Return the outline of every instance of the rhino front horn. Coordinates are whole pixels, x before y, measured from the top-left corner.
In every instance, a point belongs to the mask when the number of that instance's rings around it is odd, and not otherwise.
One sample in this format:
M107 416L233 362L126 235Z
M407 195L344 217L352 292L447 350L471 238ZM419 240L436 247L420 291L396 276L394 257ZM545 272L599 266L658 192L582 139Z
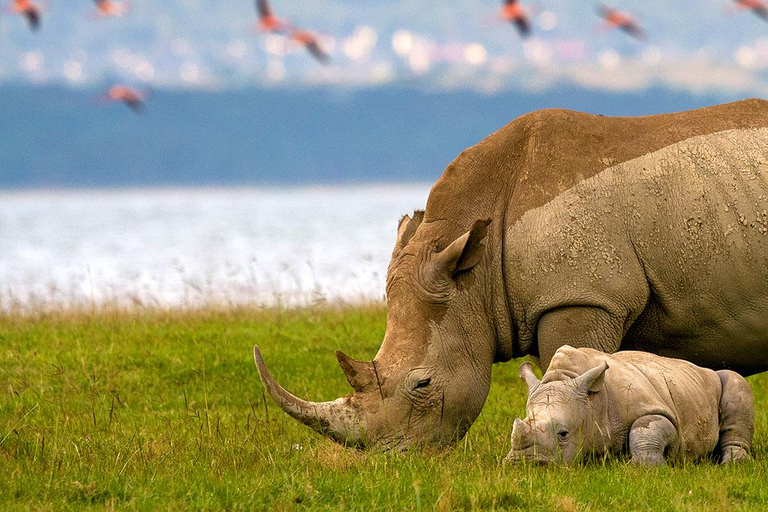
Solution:
M342 398L327 402L311 402L303 400L291 394L279 385L268 370L264 362L258 346L254 346L254 360L263 385L272 398L287 414L321 434L327 436L340 443L350 445L364 445L361 434L361 424L358 412Z
M520 418L516 418L513 423L512 437L522 437L530 433L530 426L522 420Z

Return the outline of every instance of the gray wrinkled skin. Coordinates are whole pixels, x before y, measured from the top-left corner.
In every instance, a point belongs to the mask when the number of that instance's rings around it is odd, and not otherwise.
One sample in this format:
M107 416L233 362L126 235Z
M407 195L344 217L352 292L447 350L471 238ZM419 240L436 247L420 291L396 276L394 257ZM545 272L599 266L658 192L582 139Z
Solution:
M610 353L631 348L683 359L714 369L730 368L746 375L768 370L768 191L768 101L748 100L688 112L635 118L610 118L563 110L543 110L522 116L454 159L430 192L426 209L402 218L387 275L387 325L382 345L372 361L357 361L339 352L336 356L354 392L328 403L307 402L285 391L268 373L258 350L254 356L267 391L288 414L328 437L350 446L401 450L413 446L451 447L465 434L482 409L490 386L492 363L532 354L545 370L558 347L574 342Z
M625 351L611 355L591 349L562 346L555 354L548 370L540 382L533 374L530 363L521 364L520 375L529 388L525 419L514 422L507 462L568 463L586 456L629 451L632 463L643 465L663 465L666 458L697 460L717 452L722 464L748 459L754 428L753 396L749 384L735 372L709 370L678 359L666 358L643 352Z

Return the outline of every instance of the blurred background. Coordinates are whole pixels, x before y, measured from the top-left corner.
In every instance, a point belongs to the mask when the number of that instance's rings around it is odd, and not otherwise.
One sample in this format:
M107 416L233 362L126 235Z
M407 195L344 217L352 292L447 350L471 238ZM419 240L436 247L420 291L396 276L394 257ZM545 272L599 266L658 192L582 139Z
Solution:
M429 187L458 153L523 113L544 107L561 107L608 115L642 115L682 110L745 98L768 96L768 20L730 0L615 0L609 5L632 17L642 29L642 38L602 24L599 2L553 1L521 2L531 28L527 37L501 16L502 2L485 0L434 1L392 0L271 0L274 15L312 33L329 60L322 64L289 34L256 31L257 13L252 1L134 0L125 16L98 17L94 1L74 0L40 3L40 27L33 31L7 0L0 15L0 308L112 302L185 306L212 303L300 304L328 300L382 299L386 267L400 216L425 205ZM117 83L138 91L144 104L139 114L102 96Z

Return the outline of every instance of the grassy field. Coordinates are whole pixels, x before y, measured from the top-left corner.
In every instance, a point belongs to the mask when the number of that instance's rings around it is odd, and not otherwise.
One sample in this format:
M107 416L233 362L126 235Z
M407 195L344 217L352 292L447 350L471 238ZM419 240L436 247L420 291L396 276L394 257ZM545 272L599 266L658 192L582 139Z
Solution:
M0 510L122 509L159 510L289 510L293 509L410 510L530 509L551 510L765 510L768 506L768 375L751 378L758 411L753 462L725 469L710 463L649 469L631 467L622 459L569 467L502 466L514 415L523 415L525 392L517 377L517 362L496 365L489 401L465 440L452 452L439 455L362 453L337 446L289 418L264 396L252 360L251 347L258 342L276 378L295 394L317 401L335 398L350 391L332 352L339 348L355 358L371 358L382 342L386 313L380 305L347 309L322 308L287 311L232 310L123 312L109 311L0 316Z

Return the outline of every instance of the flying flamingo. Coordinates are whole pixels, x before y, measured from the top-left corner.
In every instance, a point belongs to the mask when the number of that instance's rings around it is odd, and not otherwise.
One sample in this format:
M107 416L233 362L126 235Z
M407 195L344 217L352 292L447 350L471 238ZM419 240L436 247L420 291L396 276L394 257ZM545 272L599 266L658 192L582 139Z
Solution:
M526 37L530 35L531 29L530 21L528 13L522 8L518 0L505 0L500 14L503 19L516 25L521 37Z
M326 63L328 59L328 55L322 49L319 44L317 37L308 31L304 30L296 30L291 33L290 39L304 46L311 54L317 60L322 63Z
M99 98L103 101L116 102L121 102L125 104L135 112L140 113L143 109L144 104L147 95L140 92L133 88L123 85L114 85L104 94Z
M612 29L617 28L638 39L644 39L644 34L637 22L633 17L626 13L619 11L604 4L601 4L598 13L604 20L602 27L605 29Z
M40 26L42 8L32 0L14 0L9 10L11 13L24 15L27 19L31 30L38 30Z
M737 10L749 10L753 11L756 15L767 21L768 21L768 4L763 0L734 0L735 4L731 6Z
M130 10L130 5L127 3L114 0L95 0L97 9L96 15L99 17L118 17L127 14Z
M278 33L284 33L290 29L290 24L278 18L274 15L270 6L267 0L256 0L256 7L259 18L258 24L256 26L256 30L260 31Z

